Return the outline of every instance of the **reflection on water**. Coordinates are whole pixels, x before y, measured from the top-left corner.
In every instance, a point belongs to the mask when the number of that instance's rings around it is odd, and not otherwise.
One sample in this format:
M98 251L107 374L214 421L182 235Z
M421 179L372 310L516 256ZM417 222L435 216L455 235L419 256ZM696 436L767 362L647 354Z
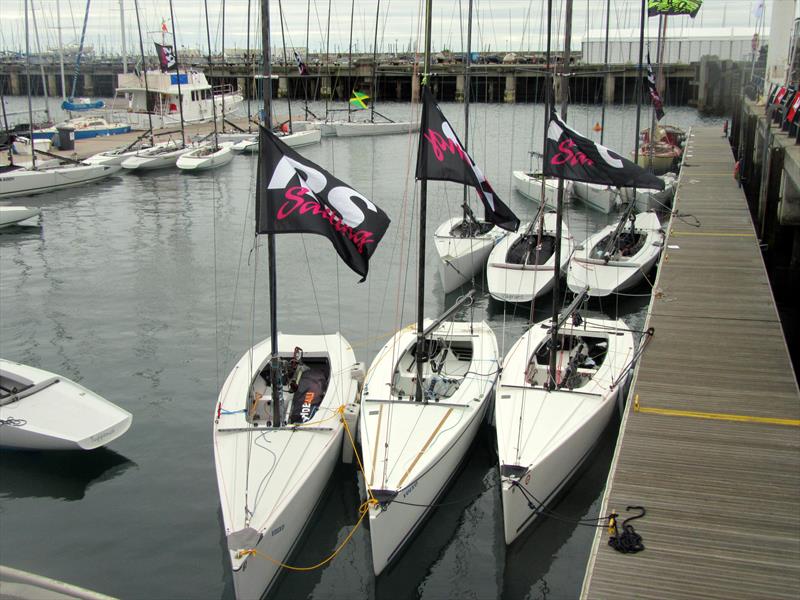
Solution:
M69 501L74 501L83 499L88 489L97 484L114 479L137 464L111 449L100 448L89 451L65 451L57 452L0 450L0 498L51 498Z

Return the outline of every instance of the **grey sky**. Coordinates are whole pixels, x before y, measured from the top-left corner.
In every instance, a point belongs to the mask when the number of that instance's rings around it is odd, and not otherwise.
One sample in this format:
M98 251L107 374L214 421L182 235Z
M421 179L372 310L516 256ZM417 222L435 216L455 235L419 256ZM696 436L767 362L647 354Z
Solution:
M474 0L473 48L477 50L530 50L544 47L545 0ZM354 52L371 50L374 33L376 0L331 0L330 52L347 52L352 2L354 6L353 38ZM381 51L414 49L420 28L419 17L425 2L421 0L381 0L378 46ZM696 19L683 16L670 19L668 33L673 36L708 27L745 27L755 30L756 18L752 15L759 0L706 0ZM42 48L57 48L57 5L60 1L62 36L65 44L78 43L86 3L82 0L28 0L34 7ZM118 53L121 48L120 0L92 0L86 44L94 47L97 52ZM433 45L435 49L462 50L468 0L434 0ZM204 2L198 0L173 0L178 46L206 49ZM3 0L0 15L0 50L24 50L24 0ZM573 47L577 48L588 30L602 29L605 25L605 0L574 0ZM243 49L246 45L247 0L226 0L225 5L225 47ZM146 52L152 53L152 41L160 41L161 19L169 19L169 0L139 0L139 12L145 34ZM305 47L308 0L282 0L288 46ZM310 0L310 52L324 51L325 46L328 0ZM611 0L611 29L638 28L638 0ZM127 47L130 54L139 52L133 0L124 0ZM208 0L212 44L216 50L221 47L221 0ZM251 2L251 44L256 45L260 40L258 16L260 1ZM280 44L279 6L277 0L271 0L273 46ZM563 0L554 0L558 30L563 31L561 15ZM794 0L766 0L765 24L768 29L772 2L790 2ZM35 51L36 43L31 21L30 47ZM654 38L657 19L648 19ZM554 32L554 39L563 35Z

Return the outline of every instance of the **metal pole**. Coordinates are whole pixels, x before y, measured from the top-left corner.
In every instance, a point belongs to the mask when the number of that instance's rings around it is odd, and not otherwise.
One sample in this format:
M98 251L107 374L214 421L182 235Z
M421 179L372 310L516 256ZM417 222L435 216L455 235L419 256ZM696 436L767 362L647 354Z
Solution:
M326 31L326 72L326 76L330 87L330 63L329 52L331 11L332 0L328 0L328 9ZM332 94L332 90L329 86L328 93L325 98L325 121L328 121L329 107L329 101Z
M608 63L609 34L610 22L610 4L611 0L607 0L606 9L605 47L604 48L604 77L609 77L608 70L609 70ZM601 112L601 120L600 143L602 146L604 139L606 104L605 82L604 80L603 93L603 98Z
M547 0L547 24L546 47L545 80L544 117L543 142L542 151L544 152L547 142L547 135L550 117L550 108L552 100L552 85L554 78L549 76L550 65L551 61L552 35L552 0ZM544 222L546 191L546 178L542 175L541 197L542 201L537 216L539 223L539 239L540 241L544 230ZM531 302L529 317L529 321L533 324L534 318L535 302ZM532 222L529 232L532 232ZM560 246L557 240L556 247Z
M42 81L44 98L45 100L45 109L48 123L52 121L49 106L49 99L46 76L45 74L43 62L41 58L41 48L37 22L34 7L33 0L31 0L31 14L36 38L37 52L40 56L40 72Z
M281 411L281 399L280 362L278 352L277 304L276 257L275 234L271 233L268 236L269 301L270 305L271 366L272 406L272 427L280 427L282 418ZM264 109L267 130L271 128L271 97L272 93L271 72L271 66L269 53L270 43L270 27L269 4L268 0L261 0L261 14L263 65L265 78ZM263 181L259 186L258 193L262 194ZM262 150L259 148L259 157Z
M76 59L76 63L72 86L71 94L70 98L74 98L77 84L77 80L80 73L80 62L88 21L90 5L91 0L87 0L82 32L80 40L78 53Z
M424 309L425 256L426 228L427 179L422 179L421 184L419 238L418 273L417 339L416 356L417 375L416 380L416 401L420 402L424 400L423 389L423 377L424 331L423 327ZM426 0L426 29L424 62L422 87L429 86L428 78L430 69L432 13L432 0Z
M376 98L377 78L377 43L379 23L380 0L377 0L376 7L376 21L374 38L373 49L372 72L372 81L371 92L372 96L370 106L370 122L374 122L374 107Z
M122 43L123 65L123 74L127 74L127 54L126 35L125 20L124 7L123 0L119 0L120 8L121 39Z
M470 77L471 71L471 48L472 24L473 0L469 0L468 7L468 22L467 39L464 75L464 117L465 121L464 132L464 149L468 152L469 136L469 113L470 103L471 81ZM468 202L468 186L463 186L463 218L462 222L466 223L469 217L468 214L469 209Z
M560 277L562 225L563 217L564 179L559 177L558 186L554 256L553 311L552 315L549 374L548 387L551 391L557 389L556 372L556 360L558 349L558 331L560 296ZM562 118L566 123L566 118L569 94L568 79L564 74L569 71L569 67L572 21L572 0L566 0L565 23L565 38L562 65L562 101L561 108Z
M309 64L309 46L310 24L310 0L307 0L307 24L306 33L305 56L306 63ZM304 97L304 118L307 122L309 113L308 104L308 80L310 76L310 72L309 75L305 77L301 75L303 77Z
M287 82L287 89L288 121L288 126L289 134L293 134L291 104L291 100L289 90L289 80L290 70L286 47L284 28L284 21L282 9L282 4L281 0L278 0L280 24L281 26L281 36L284 60L284 65Z
M175 67L177 79L179 106L180 121L182 145L185 146L186 142L183 109L183 101L180 78L179 61L175 29L175 23L173 7L173 0L169 0L170 13L170 17L172 25L173 50L175 61Z
M205 13L206 19L207 38L208 48L209 78L209 83L213 77L213 69L212 52L209 22L207 0L204 0ZM216 109L216 102L213 91L213 84L212 86L211 94L214 125L214 150L218 150L217 112Z
M351 88L350 93L353 91L351 83L352 71L352 41L353 33L354 11L354 4L355 0L351 0L351 9L350 32L349 37L348 60L348 87ZM348 97L348 122L352 121L351 120L352 107Z
M147 77L147 68L143 46L141 25L138 7L138 0L134 0L134 4L136 16L139 39L140 51L144 76L144 82L146 95L145 98L145 108L148 115L149 129L150 129L151 145L155 145L153 130L152 116L149 105L149 89Z
M29 117L29 126L31 150L32 164L34 171L36 167L36 154L34 150L33 121L31 94L30 61L29 23L28 22L28 0L25 0L24 4L25 14L25 42L26 56L25 67L27 83L27 98Z
M249 77L252 64L252 58L250 54L250 36L251 14L251 0L248 0L247 11L247 21L246 44L247 46L246 55L248 63L247 69L248 75L248 80L255 81ZM248 132L251 132L251 112L250 99L248 95L247 100L247 112Z
M640 127L641 121L642 87L643 64L644 32L646 8L646 0L641 0L640 17L640 27L639 50L637 78L635 88L635 92L637 100L637 106L635 124L635 136L634 163L638 164ZM635 198L636 190L634 186L633 193L633 198Z
M61 2L56 2L56 6L58 26L58 35L59 57L60 67L61 89L62 102L66 100L66 90L64 66L63 47L62 41L60 13L60 8Z
M225 6L226 8L225 0L222 0L222 19L221 42L222 61L224 66L226 61L225 56L225 45L224 43L225 39L224 35L225 29ZM225 120L226 116L225 105L225 86L223 83L222 92L222 117L221 115L222 123L222 131L225 132ZM212 99L213 97L213 89L212 91ZM174 30L174 23L173 28Z

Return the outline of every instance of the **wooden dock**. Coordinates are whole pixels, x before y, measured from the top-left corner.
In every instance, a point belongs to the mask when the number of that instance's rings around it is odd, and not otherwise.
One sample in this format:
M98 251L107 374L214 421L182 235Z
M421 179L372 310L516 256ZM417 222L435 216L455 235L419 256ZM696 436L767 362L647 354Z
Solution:
M612 464L602 511L620 513L620 520L637 513L625 508L639 504L647 509L646 517L632 522L647 549L637 554L622 554L608 546L608 531L598 530L583 583L583 599L755 598L800 598L800 395L744 194L733 178L734 161L729 145L718 128L695 128L688 143L675 204L680 218L674 216L648 319L656 334L641 361Z

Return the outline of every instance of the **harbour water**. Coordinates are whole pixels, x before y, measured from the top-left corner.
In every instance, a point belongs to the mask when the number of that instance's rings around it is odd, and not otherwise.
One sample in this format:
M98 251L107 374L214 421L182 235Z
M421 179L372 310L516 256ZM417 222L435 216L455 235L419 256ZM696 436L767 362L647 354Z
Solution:
M256 156L242 155L219 171L190 175L175 171L117 176L100 184L13 201L42 207L40 225L9 228L0 233L0 355L62 374L81 383L134 414L131 430L108 448L83 455L0 452L0 562L124 598L233 598L214 470L211 425L217 394L231 366L249 346L269 335L265 241L255 245L253 218ZM272 598L574 598L579 592L594 529L576 524L577 519L596 517L615 440L614 422L578 479L553 509L559 516L543 520L511 548L504 547L497 467L491 428L483 428L459 477L395 567L376 580L372 574L367 527L362 527L332 562L311 573L286 573ZM414 170L417 137L393 136L326 140L301 152L378 203L392 217L392 226L373 259L368 280L360 285L323 237L282 235L278 239L278 318L280 331L301 333L341 331L367 365L396 328L414 321L416 289ZM530 167L529 150L542 148L542 109L540 105L473 105L469 148L498 193L525 220L537 207L511 190L511 170ZM292 562L301 566L319 563L344 539L358 518L359 476L352 466L339 466L316 518ZM478 301L459 316L489 321L503 353L526 328L529 308L491 302L478 280ZM430 183L427 234L458 209L463 192L456 184ZM605 145L626 152L633 148L634 109L618 105L608 110ZM589 306L641 328L649 289ZM569 205L566 223L578 241L607 224L609 218L573 201ZM436 256L426 256L426 315L441 313L465 289L444 297L436 272ZM569 124L586 133L599 118L599 106L572 106ZM694 109L668 109L668 122L685 128L700 120ZM458 131L464 131L461 104L443 104L443 110ZM411 116L411 106L387 104L380 111L397 118ZM551 299L536 301L536 319L548 316Z

